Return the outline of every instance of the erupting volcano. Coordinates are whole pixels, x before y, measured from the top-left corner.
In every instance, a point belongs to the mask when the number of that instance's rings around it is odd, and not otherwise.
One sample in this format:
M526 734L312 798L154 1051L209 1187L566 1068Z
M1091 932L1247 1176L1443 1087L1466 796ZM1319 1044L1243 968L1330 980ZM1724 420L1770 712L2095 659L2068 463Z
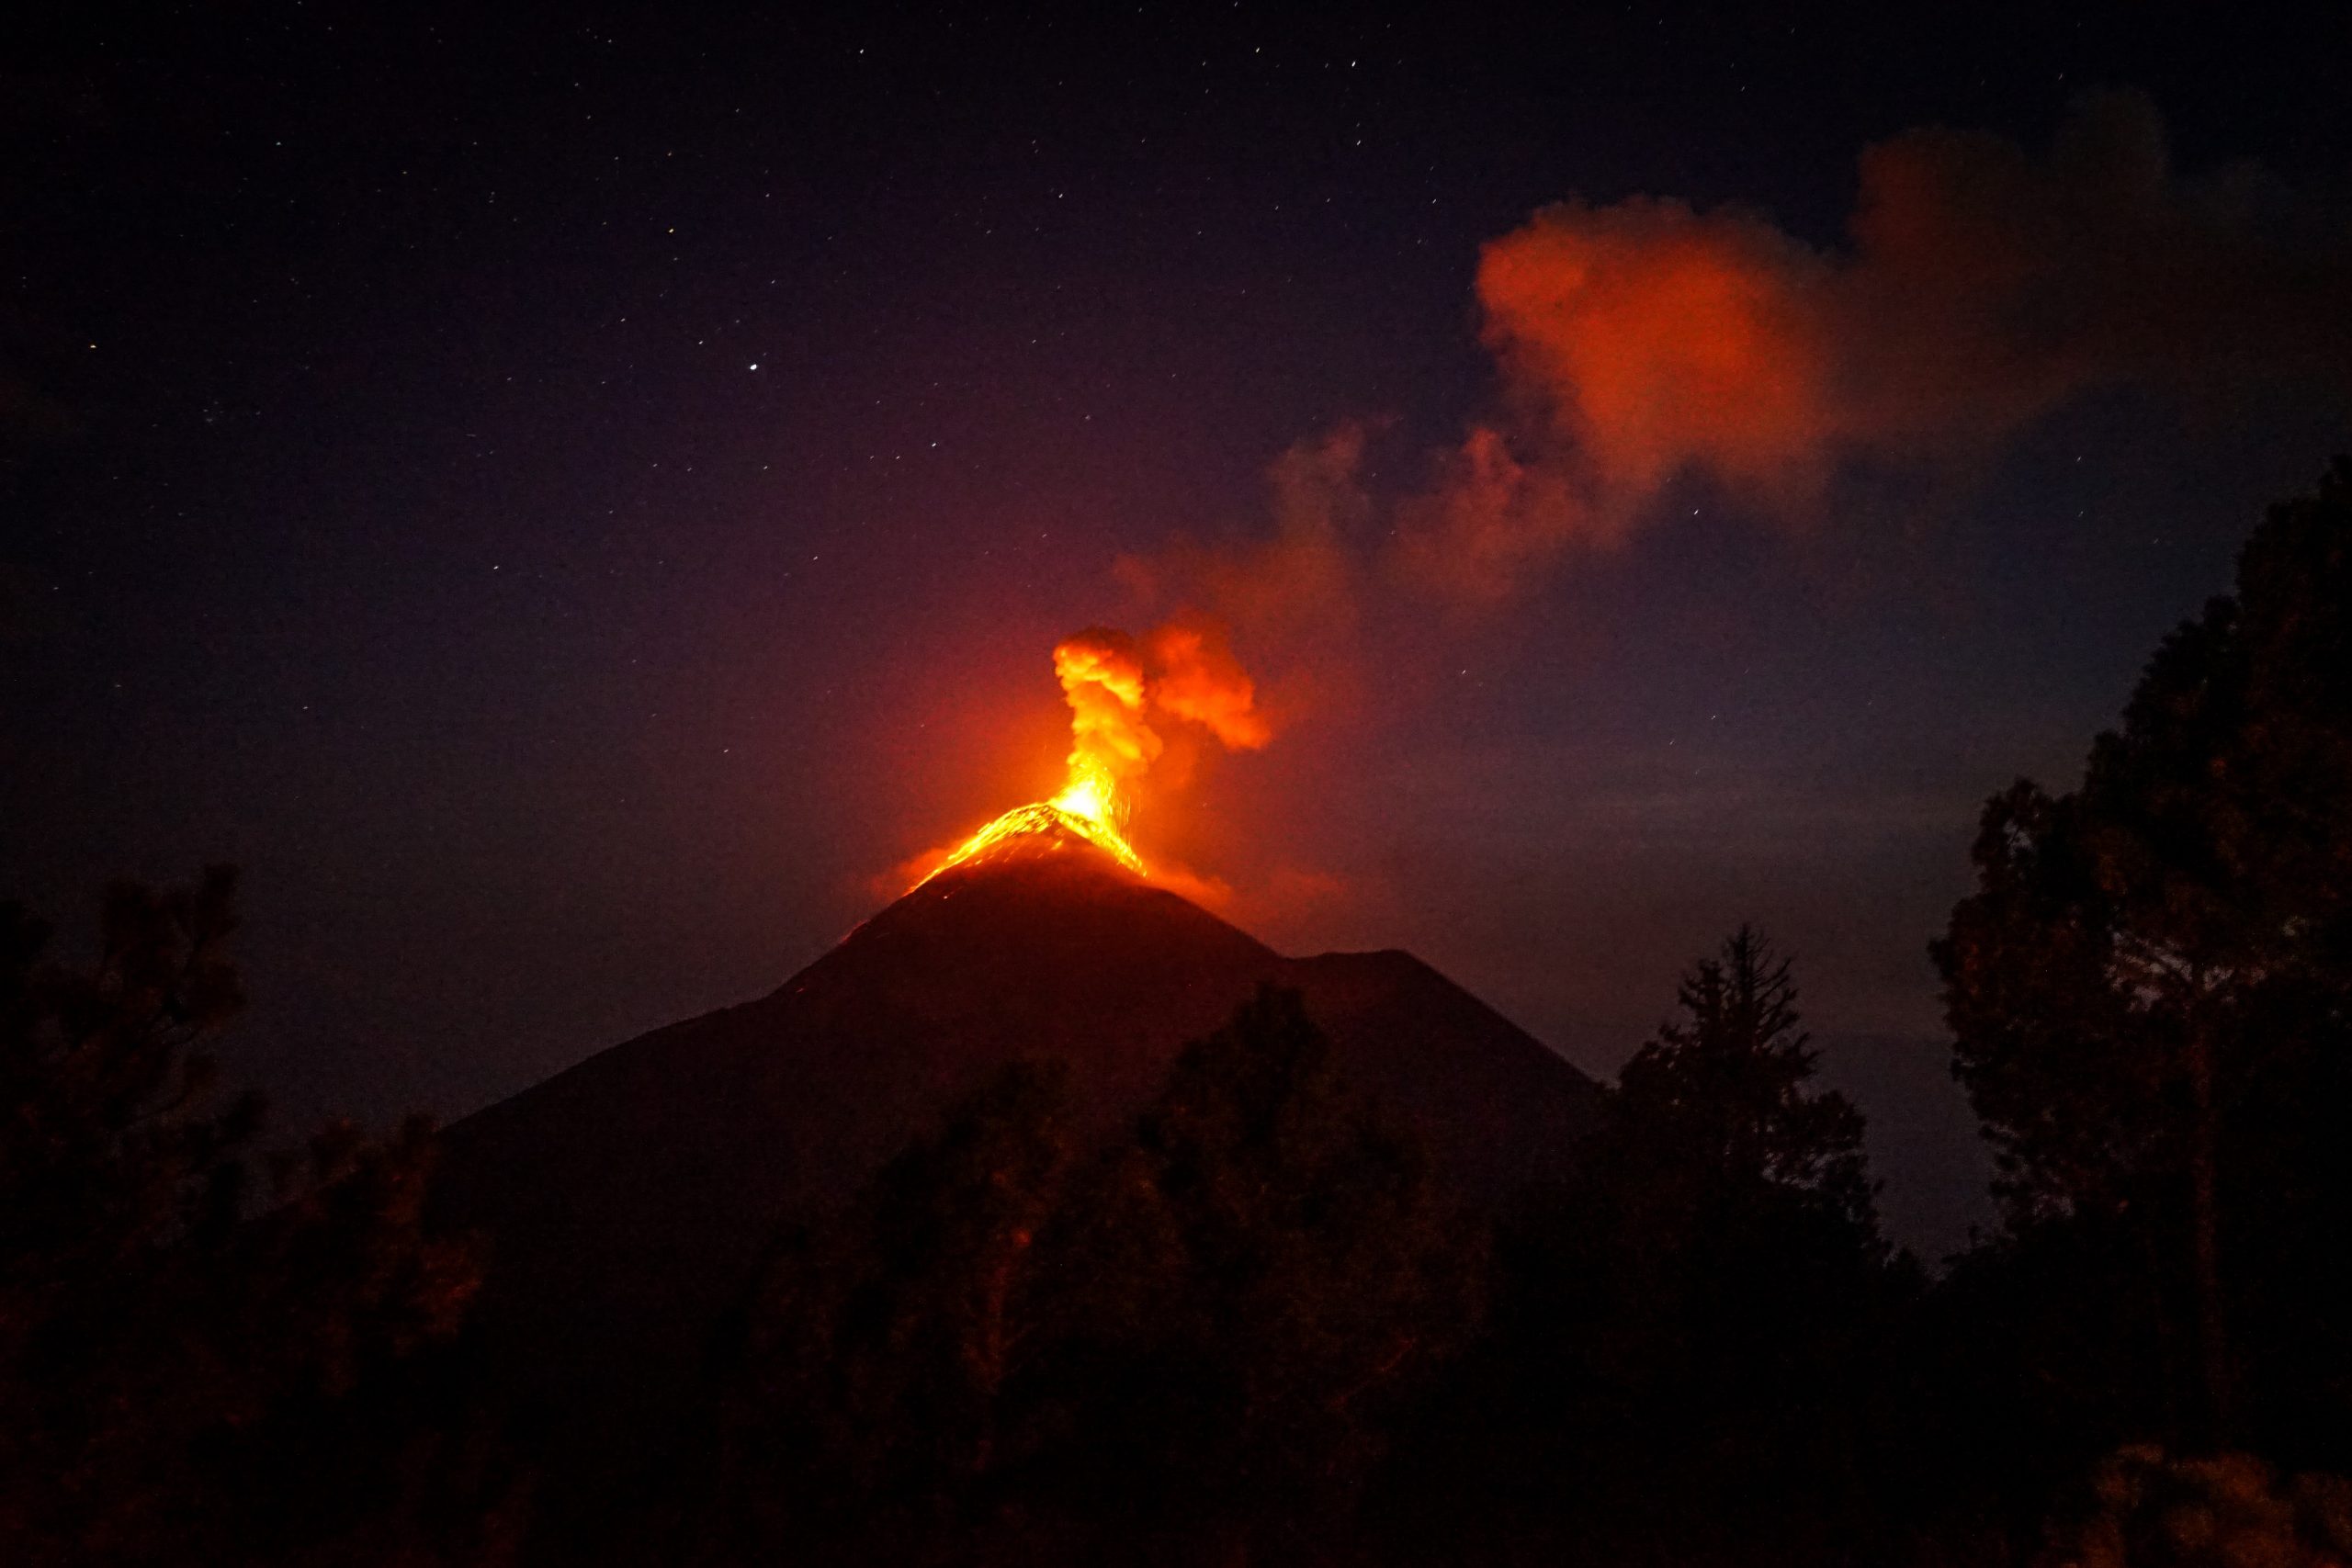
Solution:
M1162 754L1166 744L1149 721L1152 715L1201 725L1229 749L1256 749L1271 739L1271 729L1257 707L1254 684L1210 631L1194 624L1172 623L1150 633L1142 644L1118 630L1095 626L1065 640L1054 649L1055 669L1071 709L1072 745L1065 786L1056 796L1005 812L939 858L915 884L1006 849L1062 841L1065 835L1102 850L1138 877L1148 872L1125 835L1134 786Z
M1125 831L1140 784L1158 762L1150 799L1182 781L1181 725L1247 750L1272 738L1252 684L1211 626L1181 621L1137 637L1093 627L1057 646L1054 664L1070 709L1072 741L1060 793L1005 813L938 858L919 883L767 997L656 1031L603 1053L447 1130L435 1187L435 1223L490 1238L498 1262L474 1311L483 1345L582 1450L628 1453L694 1384L695 1357L778 1240L843 1209L910 1139L1011 1060L1052 1060L1069 1074L1072 1138L1098 1146L1148 1105L1187 1043L1207 1035L1264 986L1295 991L1346 1075L1417 1133L1453 1198L1489 1208L1532 1180L1556 1179L1594 1115L1594 1087L1565 1061L1423 963L1399 951L1287 957L1261 943L1149 875Z
M1558 1056L1420 961L1397 951L1284 957L1152 878L1125 832L1137 786L1157 761L1172 776L1182 760L1175 725L1196 726L1230 749L1262 747L1272 736L1250 682L1209 627L1178 622L1137 637L1097 627L1062 641L1054 663L1071 711L1072 742L1061 792L1005 813L941 856L914 886L766 998L679 1023L606 1051L447 1130L435 1191L436 1224L491 1238L499 1263L476 1309L483 1343L582 1443L621 1452L693 1383L694 1356L781 1235L842 1209L910 1137L1010 1060L1050 1059L1069 1071L1075 1139L1099 1144L1147 1104L1186 1043L1213 1031L1265 985L1294 990L1332 1043L1344 1072L1419 1134L1445 1185L1470 1204L1494 1204L1532 1179L1556 1177L1593 1115L1593 1086Z

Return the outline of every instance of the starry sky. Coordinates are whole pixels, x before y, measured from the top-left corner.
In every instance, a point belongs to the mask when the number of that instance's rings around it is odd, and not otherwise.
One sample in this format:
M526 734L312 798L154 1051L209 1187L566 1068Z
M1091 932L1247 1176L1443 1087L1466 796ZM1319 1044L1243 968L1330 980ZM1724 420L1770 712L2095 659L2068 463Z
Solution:
M1410 947L1597 1074L1612 1072L1669 1006L1677 971L1745 919L1793 952L1827 1074L1871 1111L1897 1232L1933 1251L1984 1214L1965 1108L1943 1078L1928 941L1963 888L1976 804L2019 773L2066 783L2161 634L2218 591L2263 502L2306 488L2347 433L2347 22L2245 8L2176 21L2132 6L1910 8L1436 7L1338 17L1242 5L842 10L698 20L670 8L257 6L6 22L0 62L0 885L72 928L108 876L184 877L208 860L245 868L250 1014L223 1054L297 1125L330 1111L463 1113L639 1031L769 990L890 896L908 860L1057 784L1067 722L1049 650L1073 630L1198 614L1253 673L1275 738L1246 754L1191 744L1137 813L1136 839L1280 948ZM1758 333L1748 359L1719 365L1718 306ZM1561 295L1589 260L1615 292Z

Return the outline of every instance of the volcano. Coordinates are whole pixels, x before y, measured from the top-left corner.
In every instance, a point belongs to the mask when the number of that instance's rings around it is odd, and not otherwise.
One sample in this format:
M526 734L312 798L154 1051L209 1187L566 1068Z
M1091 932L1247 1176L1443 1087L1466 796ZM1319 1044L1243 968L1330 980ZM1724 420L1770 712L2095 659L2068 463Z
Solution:
M1129 870L1086 834L1046 818L922 883L768 997L678 1023L621 1044L447 1129L435 1202L443 1223L486 1235L492 1257L475 1319L488 1345L526 1389L560 1405L587 1403L602 1415L658 1404L692 1377L695 1354L783 1229L832 1210L955 1099L1011 1058L1057 1058L1068 1064L1079 1114L1104 1136L1146 1104L1183 1044L1212 1031L1263 983L1295 988L1333 1043L1342 1073L1422 1132L1437 1169L1467 1203L1490 1206L1525 1181L1556 1174L1593 1117L1596 1088L1560 1057L1425 964L1398 951L1287 957Z

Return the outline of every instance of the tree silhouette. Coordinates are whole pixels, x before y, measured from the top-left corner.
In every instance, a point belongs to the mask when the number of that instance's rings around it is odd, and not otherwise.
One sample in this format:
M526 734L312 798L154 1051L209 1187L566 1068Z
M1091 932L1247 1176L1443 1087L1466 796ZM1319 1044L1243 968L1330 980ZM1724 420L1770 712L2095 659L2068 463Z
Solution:
M1862 1149L1864 1124L1860 1112L1840 1093L1809 1089L1817 1058L1800 1025L1792 964L1749 927L1742 926L1724 945L1719 956L1700 961L1678 989L1683 1018L1668 1022L1623 1067L1610 1112L1618 1154L1637 1156L1684 1180L1772 1191L1861 1232L1875 1233L1873 1193Z
M1791 964L1746 927L1681 980L1679 1013L1628 1061L1568 1184L1538 1196L1500 1233L1494 1327L1453 1409L1434 1423L1441 1434L1467 1426L1489 1434L1462 1487L1496 1487L1495 1508L1561 1534L1556 1548L1669 1553L1675 1561L1829 1562L1867 1548L1868 1429L1901 1282L1879 1235L1859 1111L1840 1095L1814 1088L1815 1055L1800 1028Z
M268 1190L249 1190L262 1107L251 1095L211 1110L216 1068L205 1046L243 1001L226 944L234 928L234 874L215 867L193 888L160 894L124 884L106 896L97 963L82 972L42 962L49 931L17 905L0 906L0 1558L12 1563L266 1561L300 1554L340 1535L345 1562L441 1561L445 1540L357 1519L439 1460L411 1448L409 1476L329 1474L320 1461L329 1446L379 1447L397 1433L356 1433L351 1419L371 1371L453 1333L477 1278L466 1247L424 1237L421 1217L431 1129L418 1121L380 1145L334 1124L300 1151L267 1160ZM453 1522L460 1537L486 1520Z
M1057 1502L1103 1525L1180 1540L1213 1558L1255 1538L1263 1549L1340 1519L1384 1441L1386 1412L1460 1341L1472 1312L1473 1244L1451 1219L1416 1138L1347 1086L1297 993L1266 987L1218 1032L1185 1050L1132 1138L1114 1147L1046 1237L1036 1296L1042 1344L1023 1385L1035 1468Z
M1057 1070L1019 1064L1001 1072L894 1159L842 1216L781 1243L719 1367L706 1458L689 1460L684 1515L714 1560L790 1552L816 1562L1056 1561L1094 1553L1123 1561L1220 1561L1248 1541L1299 1543L1308 1525L1342 1519L1396 1397L1458 1341L1467 1309L1464 1256L1414 1141L1347 1089L1295 994L1267 990L1182 1056L1144 1115L1081 1156Z
M2331 1280L2352 1189L2338 1124L2352 1080L2343 1032L2352 995L2352 467L2340 459L2312 497L2275 506L2241 553L2235 596L2215 600L2157 649L2115 731L2097 739L2081 787L2057 797L2023 780L1987 803L1973 852L1979 888L1954 909L1948 934L1933 946L1955 1044L1955 1068L1994 1141L2012 1231L2064 1223L2131 1234L2163 1260L2136 1293L2156 1303L2183 1299L2196 1412L2184 1435L2213 1443L2238 1431L2249 1371L2273 1416L2298 1406L2309 1424L2340 1419L2347 1382L2339 1280Z
M735 1346L722 1357L711 1499L704 1533L712 1553L798 1551L825 1559L918 1561L967 1524L997 1454L1001 1396L1020 1326L1013 1317L1034 1241L1057 1196L1070 1158L1064 1076L1058 1068L1015 1062L951 1110L937 1133L916 1138L869 1183L849 1213L817 1231L783 1237L755 1289Z

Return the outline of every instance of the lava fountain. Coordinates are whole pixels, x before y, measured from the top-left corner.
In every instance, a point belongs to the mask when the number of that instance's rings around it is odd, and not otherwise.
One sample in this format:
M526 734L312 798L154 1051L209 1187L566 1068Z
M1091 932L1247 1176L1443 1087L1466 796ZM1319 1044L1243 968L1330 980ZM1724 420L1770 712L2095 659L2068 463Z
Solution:
M1271 728L1256 708L1253 684L1209 628L1176 622L1151 632L1141 645L1122 631L1092 627L1059 643L1053 651L1056 671L1071 710L1072 742L1064 788L1052 798L1019 807L995 818L945 854L916 885L1025 835L1066 833L1101 849L1138 876L1149 874L1125 835L1134 786L1161 755L1165 742L1150 722L1154 716L1201 725L1230 749L1257 749L1271 738Z

